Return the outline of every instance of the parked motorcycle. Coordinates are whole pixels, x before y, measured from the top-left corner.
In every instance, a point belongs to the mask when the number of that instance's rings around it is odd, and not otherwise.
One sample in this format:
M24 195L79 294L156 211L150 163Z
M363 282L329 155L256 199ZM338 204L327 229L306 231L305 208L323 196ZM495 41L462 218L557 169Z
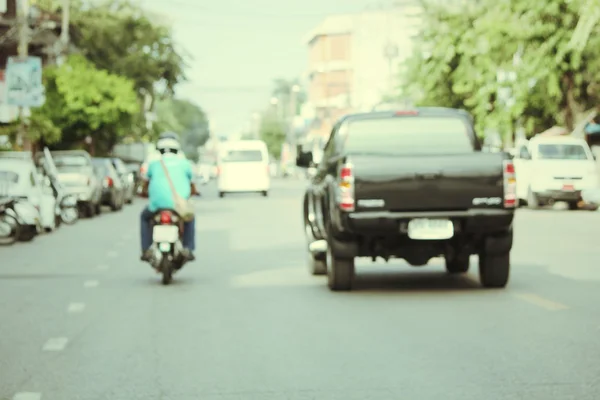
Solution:
M175 211L171 210L160 210L155 213L153 220L154 224L153 229L153 247L155 251L155 256L152 262L153 267L162 275L162 282L165 286L171 282L173 273L181 269L185 263L185 258L182 254L183 247L182 243L183 225L183 221Z
M3 199L0 199L0 245L13 245L19 238L21 225L20 225L18 216L14 208L16 201L14 198L7 198Z
M79 217L79 211L77 203L77 198L72 195L61 196L59 207L60 217L60 221L68 225L73 225L78 221Z

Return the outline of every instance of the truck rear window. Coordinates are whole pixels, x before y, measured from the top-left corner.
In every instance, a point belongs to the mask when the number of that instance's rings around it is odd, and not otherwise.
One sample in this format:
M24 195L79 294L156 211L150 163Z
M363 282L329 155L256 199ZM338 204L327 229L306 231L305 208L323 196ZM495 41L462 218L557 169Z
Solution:
M457 117L398 117L394 118L382 118L351 121L348 126L348 136L345 146L345 150L350 153L409 155L453 154L470 153L474 150L465 121Z
M263 153L259 150L231 150L226 153L222 159L222 163L237 162L259 162L263 161Z

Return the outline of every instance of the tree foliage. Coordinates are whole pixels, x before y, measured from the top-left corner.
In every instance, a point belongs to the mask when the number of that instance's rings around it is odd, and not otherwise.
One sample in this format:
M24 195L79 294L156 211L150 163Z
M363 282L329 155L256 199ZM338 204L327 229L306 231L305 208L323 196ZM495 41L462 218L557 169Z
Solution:
M204 145L209 137L209 127L206 115L200 107L190 101L181 99L165 99L157 102L155 109L157 120L153 127L154 137L166 131L172 131L179 134L182 142L183 149L187 157L194 160L198 160L198 147Z
M59 148L68 148L73 143L79 142L89 136L106 151L111 146L130 129L133 118L139 110L137 99L132 82L126 78L97 69L81 55L71 55L67 62L59 67L50 67L45 70L46 102L43 107L33 110L30 130L35 133L37 125L39 132L47 132L53 135L49 137L47 133L41 137L46 143L53 144ZM57 137L59 130L63 134Z
M280 158L283 144L286 140L286 132L284 123L275 115L271 113L268 113L263 116L259 130L260 139L266 143L269 153L278 160Z
M563 124L572 130L584 111L600 103L600 26L585 22L581 17L590 12L588 0L549 0L542 2L533 2L526 0L512 0L500 1L484 0L472 3L470 7L454 10L426 4L422 31L418 39L417 50L407 63L408 72L403 78L401 95L413 97L419 105L433 105L467 109L474 114L480 133L486 126L510 132L513 121L518 121L524 125L530 135L556 124Z
M77 33L73 38L74 43L88 59L94 63L97 67L128 78L133 81L136 90L140 96L155 95L157 87L162 87L161 95L172 95L176 84L185 79L184 71L185 65L183 56L176 50L170 27L159 24L139 7L130 2L121 0L107 0L93 7L86 7L83 3L72 12L72 22Z
M292 96L296 96L294 98L295 104L294 115L298 114L301 107L306 102L306 94L298 80L294 79L291 80L279 78L274 81L273 85L272 96L277 98L283 108L283 112L282 115L286 118L290 116L290 111L292 111ZM298 91L294 93L294 86L296 86Z

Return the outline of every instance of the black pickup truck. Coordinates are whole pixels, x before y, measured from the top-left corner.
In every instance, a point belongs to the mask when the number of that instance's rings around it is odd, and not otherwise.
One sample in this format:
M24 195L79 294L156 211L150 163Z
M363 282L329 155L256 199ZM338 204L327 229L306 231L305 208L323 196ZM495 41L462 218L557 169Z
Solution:
M413 266L425 266L431 258L443 256L449 274L468 272L471 254L478 254L480 282L484 287L497 288L505 287L509 279L510 255L513 239L512 225L516 203L514 166L508 153L483 153L469 114L460 110L441 108L417 108L412 110L376 112L347 115L337 122L324 149L323 156L304 196L303 215L311 272L315 274L327 274L330 290L351 290L354 278L356 257L385 258L401 258ZM312 152L299 151L296 163L300 168L312 164Z

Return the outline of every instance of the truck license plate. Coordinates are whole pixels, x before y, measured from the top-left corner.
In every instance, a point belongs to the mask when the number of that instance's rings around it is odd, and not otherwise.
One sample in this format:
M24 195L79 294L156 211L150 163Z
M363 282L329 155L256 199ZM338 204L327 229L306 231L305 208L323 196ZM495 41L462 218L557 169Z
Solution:
M573 184L564 184L563 187L563 191L574 191L575 189Z
M412 219L408 225L408 235L410 239L417 240L444 240L452 238L454 235L454 227L452 221L445 219Z
M153 229L153 241L156 243L164 243L162 242L170 243L174 243L178 240L179 236L179 227L174 225L156 225Z

